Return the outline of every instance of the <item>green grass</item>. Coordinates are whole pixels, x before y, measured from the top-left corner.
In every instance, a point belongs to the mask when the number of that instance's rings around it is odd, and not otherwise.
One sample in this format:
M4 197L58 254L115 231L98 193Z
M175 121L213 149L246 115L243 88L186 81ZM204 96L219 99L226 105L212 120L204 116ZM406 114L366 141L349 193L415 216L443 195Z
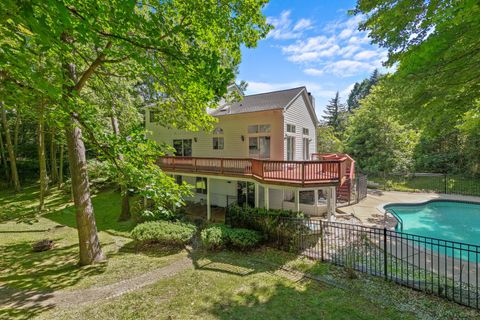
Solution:
M439 176L417 176L413 177L395 176L388 176L387 178L371 176L368 176L368 180L377 184L378 184L380 189L411 192L427 192L446 193L444 192L450 193L476 196L480 196L480 179L458 176L448 176L447 183L445 185L445 177L441 175Z
M429 318L433 319L468 318L478 315L474 311L385 282L381 279L360 275L360 279L350 280L344 270L329 264L313 262L288 253L265 248L249 253L221 252L215 253L175 251L154 247L137 252L128 234L133 224L117 222L120 206L120 196L112 191L100 193L93 200L102 246L108 257L108 262L95 266L77 267L78 241L72 204L64 193L54 190L48 198L48 212L36 214L37 196L36 186L31 186L18 195L4 191L0 192L0 214L3 220L0 224L0 287L0 301L10 296L7 290L28 290L32 292L50 292L58 290L76 290L113 283L164 266L188 254L193 257L195 268L162 280L152 285L110 300L65 309L50 307L41 307L29 309L0 308L0 319L29 319L36 316L42 319L320 319L402 319ZM285 277L285 272L279 271L278 265L285 265L293 269L305 271L329 281L323 282ZM54 239L56 246L50 251L35 254L31 250L31 243L44 238Z

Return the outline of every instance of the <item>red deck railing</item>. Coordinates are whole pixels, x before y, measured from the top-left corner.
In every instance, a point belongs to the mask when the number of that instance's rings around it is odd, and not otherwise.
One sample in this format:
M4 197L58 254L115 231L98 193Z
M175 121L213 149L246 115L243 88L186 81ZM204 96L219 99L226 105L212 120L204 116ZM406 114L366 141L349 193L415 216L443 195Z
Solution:
M343 160L295 161L281 161L243 158L215 158L193 157L180 157L166 156L159 159L158 164L163 170L173 172L215 174L229 176L241 176L252 177L260 181L281 184L309 185L324 184L341 184L346 172L347 161Z

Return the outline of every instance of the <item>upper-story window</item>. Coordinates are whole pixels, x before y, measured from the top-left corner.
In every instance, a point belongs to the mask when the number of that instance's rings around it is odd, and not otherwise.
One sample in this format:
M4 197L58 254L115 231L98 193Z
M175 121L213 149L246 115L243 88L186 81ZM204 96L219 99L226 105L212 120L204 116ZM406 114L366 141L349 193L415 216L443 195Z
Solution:
M192 139L174 139L173 142L173 146L175 150L175 155L178 156L192 156Z
M159 116L158 111L156 111L150 110L149 115L149 122L151 123L160 121L159 120Z
M213 130L213 134L217 135L222 134L224 133L223 129L218 127Z
M303 135L309 135L309 129L307 128L303 128Z
M224 148L224 138L222 137L214 137L212 138L213 148L215 150L223 150Z
M296 126L291 124L287 124L286 132L287 131L289 133L296 133Z
M248 126L248 132L249 134L262 133L267 133L271 132L271 125L269 124L264 124L260 125L252 125Z

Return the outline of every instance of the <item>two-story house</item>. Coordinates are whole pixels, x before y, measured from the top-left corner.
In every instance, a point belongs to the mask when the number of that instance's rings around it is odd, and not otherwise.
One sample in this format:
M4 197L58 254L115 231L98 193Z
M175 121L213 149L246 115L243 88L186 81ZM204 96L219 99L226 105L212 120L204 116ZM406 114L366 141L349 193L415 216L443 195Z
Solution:
M207 218L210 219L212 206L224 207L233 202L259 207L296 210L315 215L335 212L336 188L343 183L351 159L335 155L322 156L316 153L316 129L318 122L315 112L314 99L304 86L285 90L242 96L239 102L229 103L224 102L216 109L208 111L218 120L212 132L192 132L161 127L155 120L153 112L146 112L146 127L155 141L171 144L175 150L174 155L160 159L159 164L165 172L172 174L178 182L185 181L194 186L195 196L190 200L205 203L207 207ZM229 90L238 90L235 86Z

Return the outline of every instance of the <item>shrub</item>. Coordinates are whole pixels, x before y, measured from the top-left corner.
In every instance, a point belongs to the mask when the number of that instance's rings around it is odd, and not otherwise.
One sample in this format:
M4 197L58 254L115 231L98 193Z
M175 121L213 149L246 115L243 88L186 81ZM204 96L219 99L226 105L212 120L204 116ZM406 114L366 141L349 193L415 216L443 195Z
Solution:
M131 235L134 240L143 243L158 243L172 245L183 245L190 242L196 231L196 227L192 224L188 223L164 221L155 221L151 222L146 222L138 225L132 230Z
M227 234L229 230L227 226L220 224L213 224L201 231L201 239L202 243L207 249L212 250L220 249L226 246L228 239Z
M251 249L255 247L260 243L261 237L259 233L253 230L237 228L233 228L228 231L227 235L228 235L229 242L232 246L241 250L246 250Z
M238 228L230 228L224 225L218 224L214 224L201 231L201 239L204 246L210 250L217 250L226 247L231 247L242 250L252 249L260 243L261 237L259 233L253 230Z

